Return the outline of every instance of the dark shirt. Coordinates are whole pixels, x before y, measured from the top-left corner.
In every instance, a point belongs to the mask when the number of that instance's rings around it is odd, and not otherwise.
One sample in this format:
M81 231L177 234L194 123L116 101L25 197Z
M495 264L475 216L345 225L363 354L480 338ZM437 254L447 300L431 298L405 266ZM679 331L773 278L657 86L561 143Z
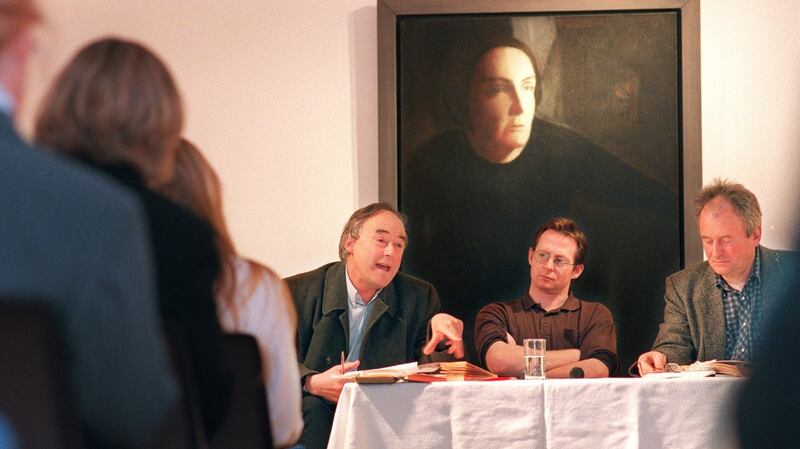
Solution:
M717 273L715 285L721 292L726 325L726 358L747 361L752 360L755 349L760 342L760 328L762 313L762 300L760 280L760 251L757 247L755 259L750 275L741 292L734 289Z
M546 338L548 350L580 349L580 360L594 358L599 360L608 367L609 375L619 374L621 363L616 351L616 334L614 322L610 312L604 305L580 300L571 294L559 309L546 311L526 293L518 299L507 302L495 302L484 307L476 316L475 342L481 361L485 366L486 354L491 345L498 341L507 342L508 333L519 343L528 338Z
M192 373L197 385L204 427L209 436L213 435L218 427L226 410L231 388L231 377L223 351L222 330L217 318L213 289L213 285L219 271L219 260L212 228L208 223L172 201L150 190L133 167L123 164L107 164L103 165L83 161L115 179L135 193L143 206L148 224L154 257L160 313L163 320L181 331L185 335L192 366Z

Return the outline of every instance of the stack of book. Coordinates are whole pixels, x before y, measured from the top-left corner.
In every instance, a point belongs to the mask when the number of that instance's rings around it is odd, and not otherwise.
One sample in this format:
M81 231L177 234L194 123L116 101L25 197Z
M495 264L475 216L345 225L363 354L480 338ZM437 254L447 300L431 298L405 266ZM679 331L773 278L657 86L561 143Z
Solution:
M498 376L477 366L465 361L458 361L456 362L443 362L431 363L420 365L420 368L437 368L433 371L424 370L420 372L406 376L406 380L418 382L453 381L462 381L485 380L498 378Z
M419 382L458 381L487 380L500 379L497 375L465 361L457 361L455 362L436 362L419 365L415 363L411 363L384 368L350 372L333 376L352 379L358 383L393 383L401 380Z

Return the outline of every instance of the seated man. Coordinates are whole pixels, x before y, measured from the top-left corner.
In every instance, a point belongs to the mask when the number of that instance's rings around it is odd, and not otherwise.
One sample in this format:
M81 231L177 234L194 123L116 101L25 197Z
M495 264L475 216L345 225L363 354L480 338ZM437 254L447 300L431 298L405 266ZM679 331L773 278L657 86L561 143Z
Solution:
M520 376L524 368L523 348L516 343L529 338L543 338L547 340L546 363L546 376L562 378L572 375L582 377L605 377L619 373L620 360L617 354L615 326L610 312L604 305L576 299L569 291L571 281L582 275L588 244L586 238L571 219L556 218L540 227L528 252L531 282L528 291L518 299L508 302L498 302L487 305L478 314L476 319L475 342L479 356L488 369L497 374L507 376Z
M682 364L718 359L751 360L760 340L762 319L774 303L787 292L797 261L797 254L760 247L761 227L761 212L756 196L740 184L718 179L700 191L695 201L699 230L707 260L669 276L666 280L664 320L651 350L638 358L638 370L640 374L663 371L667 362Z
M330 263L310 272L297 275L287 279L297 310L297 349L303 393L303 415L305 427L299 443L309 449L325 448L329 437L336 403L346 380L333 376L341 373L340 354L346 354L345 370L378 368L422 359L429 361L435 349L440 342L448 348L447 353L437 354L436 359L463 357L462 322L452 316L438 312L440 303L436 290L428 283L398 272L407 240L404 224L401 215L389 204L375 203L354 212L344 227L339 244L340 262Z

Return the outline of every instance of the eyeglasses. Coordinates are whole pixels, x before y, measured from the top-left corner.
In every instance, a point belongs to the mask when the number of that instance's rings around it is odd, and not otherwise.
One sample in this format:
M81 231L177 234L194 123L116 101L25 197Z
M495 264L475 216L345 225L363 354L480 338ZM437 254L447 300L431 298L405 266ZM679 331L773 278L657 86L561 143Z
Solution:
M545 264L551 259L551 254L547 252L543 251L539 251L534 253L534 259L537 263L541 264ZM574 263L570 263L568 259L564 257L560 256L553 257L553 263L556 268L562 269L570 265L575 265Z

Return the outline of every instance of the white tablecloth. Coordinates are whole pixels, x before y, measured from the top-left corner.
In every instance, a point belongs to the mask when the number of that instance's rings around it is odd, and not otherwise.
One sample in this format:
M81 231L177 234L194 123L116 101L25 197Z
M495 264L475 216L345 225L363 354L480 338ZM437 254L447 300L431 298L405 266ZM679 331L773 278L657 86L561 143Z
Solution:
M388 385L345 385L337 408L328 448L400 448L404 449L479 448L546 448L550 449L571 448L680 448L736 448L735 437L729 416L735 391L743 384L741 379L712 377L687 379L563 379L474 382L404 383Z

